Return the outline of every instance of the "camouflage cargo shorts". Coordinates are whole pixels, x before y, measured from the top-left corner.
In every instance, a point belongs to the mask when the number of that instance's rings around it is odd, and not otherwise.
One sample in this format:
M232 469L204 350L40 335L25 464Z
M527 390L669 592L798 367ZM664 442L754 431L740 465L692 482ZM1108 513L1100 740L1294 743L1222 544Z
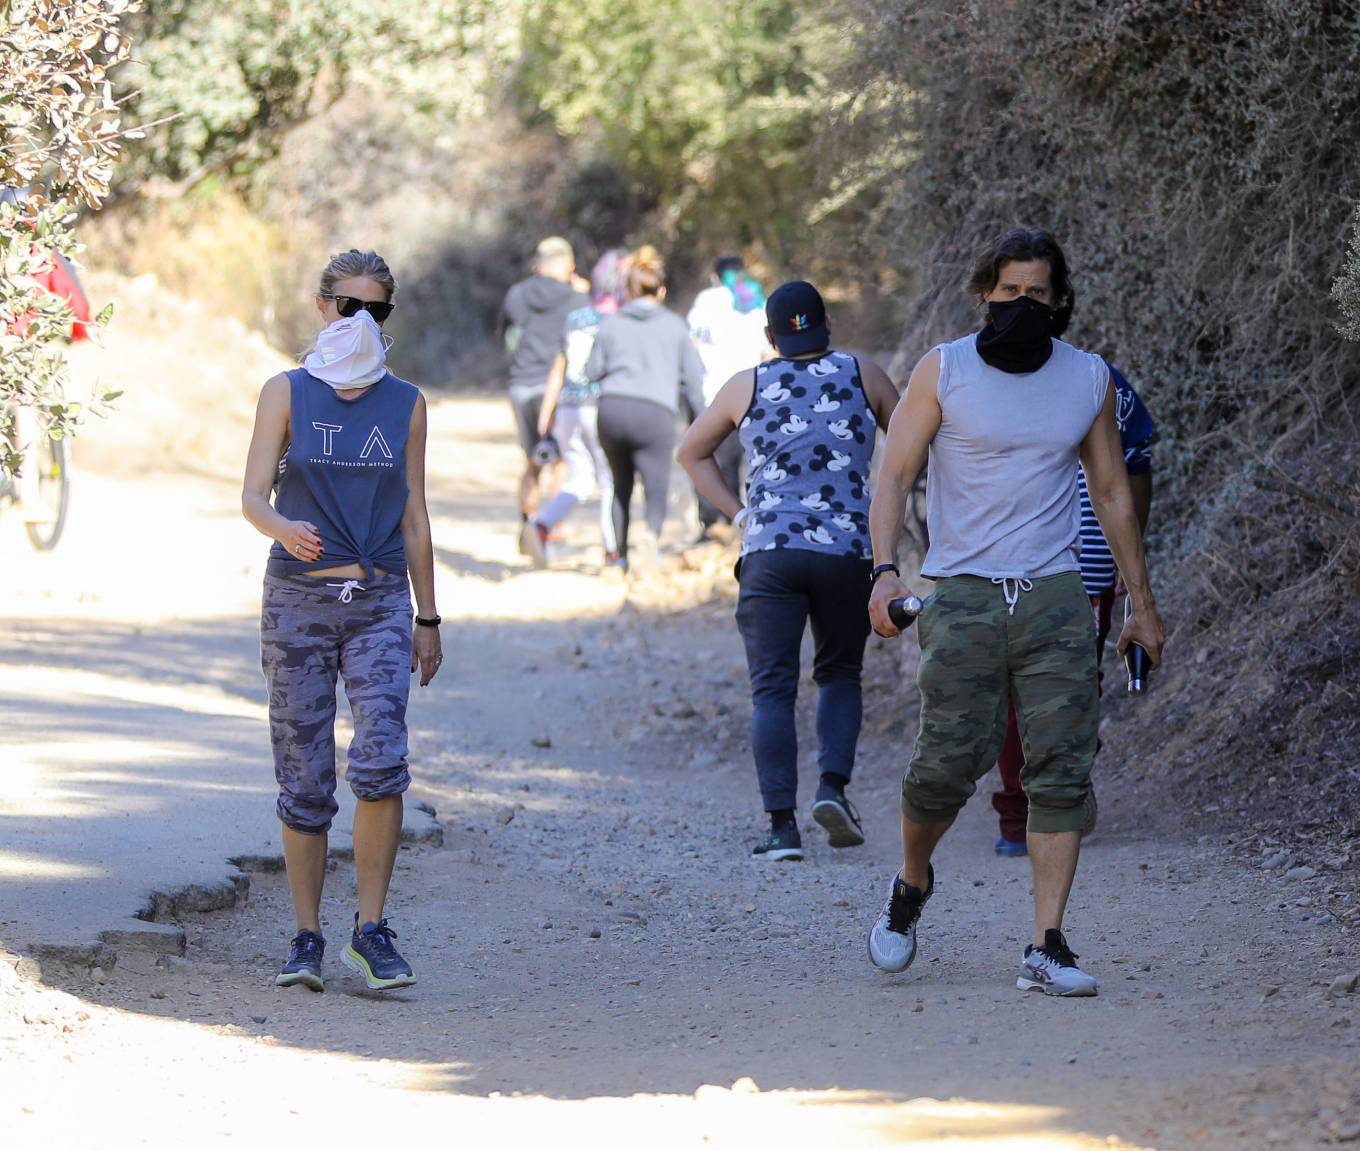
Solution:
M261 623L262 664L268 689L270 731L279 795L276 808L281 821L293 830L314 834L327 831L338 808L334 795L336 787L335 723L337 678L342 677L354 720L354 735L349 748L346 781L358 799L372 801L404 793L410 785L406 715L411 679L412 615L407 576L388 573L373 580L343 581L299 575L265 577Z
M918 621L921 656L918 679L921 701L920 729L903 782L902 812L912 822L927 823L950 819L962 808L1000 753L1006 727L1008 697L1013 695L1025 761L1020 781L1029 801L1028 830L1040 832L1081 831L1097 741L1099 702L1090 605L1077 572L1034 579L1028 592L1007 581L1016 601L1011 611L1004 587L982 577L960 576L941 579Z

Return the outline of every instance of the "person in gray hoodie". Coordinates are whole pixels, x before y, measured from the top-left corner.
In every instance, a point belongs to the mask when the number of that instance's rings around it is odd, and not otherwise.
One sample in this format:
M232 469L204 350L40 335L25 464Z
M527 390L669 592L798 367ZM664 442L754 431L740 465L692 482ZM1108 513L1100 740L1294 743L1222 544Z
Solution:
M646 245L631 256L628 274L629 303L602 323L585 370L587 377L600 382L599 436L614 479L613 514L620 566L628 570L629 504L636 479L640 474L645 492L646 518L654 543L659 540L666 513L681 386L694 413L702 412L704 368L684 320L664 307L665 277L663 262L654 248Z
M499 328L510 356L509 394L526 463L520 486L522 537L537 505L540 466L533 456L538 440L537 426L539 411L552 365L559 349L565 317L573 310L589 305L588 285L575 274L575 257L570 243L561 237L549 237L540 242L535 253L532 276L512 286L504 300Z

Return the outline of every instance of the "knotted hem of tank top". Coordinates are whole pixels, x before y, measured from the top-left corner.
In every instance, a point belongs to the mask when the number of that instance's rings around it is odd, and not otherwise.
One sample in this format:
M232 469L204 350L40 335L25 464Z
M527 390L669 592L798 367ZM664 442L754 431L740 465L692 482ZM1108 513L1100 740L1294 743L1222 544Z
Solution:
M308 576L317 571L354 564L360 567L366 580L371 582L386 579L392 576L407 576L409 570L404 551L399 548L392 552L375 557L371 555L333 552L328 552L318 560L307 562L302 561L291 555L271 549L266 561L266 574L289 577L296 576Z
M1007 616L1014 616L1015 605L1019 602L1020 594L1033 591L1033 583L1030 579L1022 577L992 577L991 582L995 585L1001 585L1004 599L1008 609Z

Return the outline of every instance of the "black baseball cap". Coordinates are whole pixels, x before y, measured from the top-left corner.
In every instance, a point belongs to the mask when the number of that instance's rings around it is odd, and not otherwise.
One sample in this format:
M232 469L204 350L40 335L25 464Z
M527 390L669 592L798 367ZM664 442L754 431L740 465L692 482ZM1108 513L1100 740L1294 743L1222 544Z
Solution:
M767 322L776 348L782 355L798 355L824 350L830 345L824 303L820 294L812 284L804 281L791 281L783 284L772 293L766 304Z

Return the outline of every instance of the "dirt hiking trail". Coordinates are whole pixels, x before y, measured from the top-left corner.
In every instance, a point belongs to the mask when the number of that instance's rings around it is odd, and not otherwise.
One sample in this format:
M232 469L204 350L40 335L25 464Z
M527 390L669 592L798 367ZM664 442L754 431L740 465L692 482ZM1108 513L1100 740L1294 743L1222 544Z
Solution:
M1101 985L1098 999L1066 1001L1020 994L1013 981L1031 917L1028 862L996 858L988 779L942 846L916 964L900 977L870 967L863 937L898 863L897 792L916 720L911 647L872 638L866 671L865 729L851 795L866 820L867 846L833 853L806 814L816 776L809 679L801 700L803 863L757 865L747 855L762 822L746 733L750 713L727 554L674 547L662 570L625 583L598 575L593 507L577 512L554 570L535 574L515 552L513 488L518 456L503 402L447 398L432 404L430 491L447 662L412 704L412 807L432 807L439 830L402 849L388 912L421 982L386 998L370 993L337 961L354 900L348 863L335 867L322 911L329 944L325 995L271 986L293 925L278 855L256 633L264 542L239 520L236 503L250 403L272 357L264 348L223 389L216 433L184 452L155 438L190 415L168 399L164 420L136 400L142 447L132 454L114 416L83 444L70 537L52 557L25 555L12 517L0 525L12 590L0 628L0 704L17 719L0 743L13 764L0 813L0 895L31 908L47 882L75 894L111 870L58 837L64 804L136 788L108 839L143 855L150 889L173 893L202 873L229 876L228 856L249 856L222 910L163 900L159 917L184 943L34 958L12 917L0 912L0 937L15 950L0 965L0 1126L21 1146L223 1146L376 1135L389 1147L440 1138L462 1147L800 1147L1068 1151L1093 1147L1232 1150L1360 1145L1360 942L1316 909L1339 893L1327 873L1289 878L1238 861L1218 841L1160 827L1154 801L1105 772L1101 826L1085 848L1068 919L1069 938ZM97 365L107 379L136 368L141 329L131 321L120 366ZM93 908L90 927L124 922L141 903ZM186 308L143 287L147 310ZM193 789L164 784L184 764ZM132 709L106 731L113 705Z

